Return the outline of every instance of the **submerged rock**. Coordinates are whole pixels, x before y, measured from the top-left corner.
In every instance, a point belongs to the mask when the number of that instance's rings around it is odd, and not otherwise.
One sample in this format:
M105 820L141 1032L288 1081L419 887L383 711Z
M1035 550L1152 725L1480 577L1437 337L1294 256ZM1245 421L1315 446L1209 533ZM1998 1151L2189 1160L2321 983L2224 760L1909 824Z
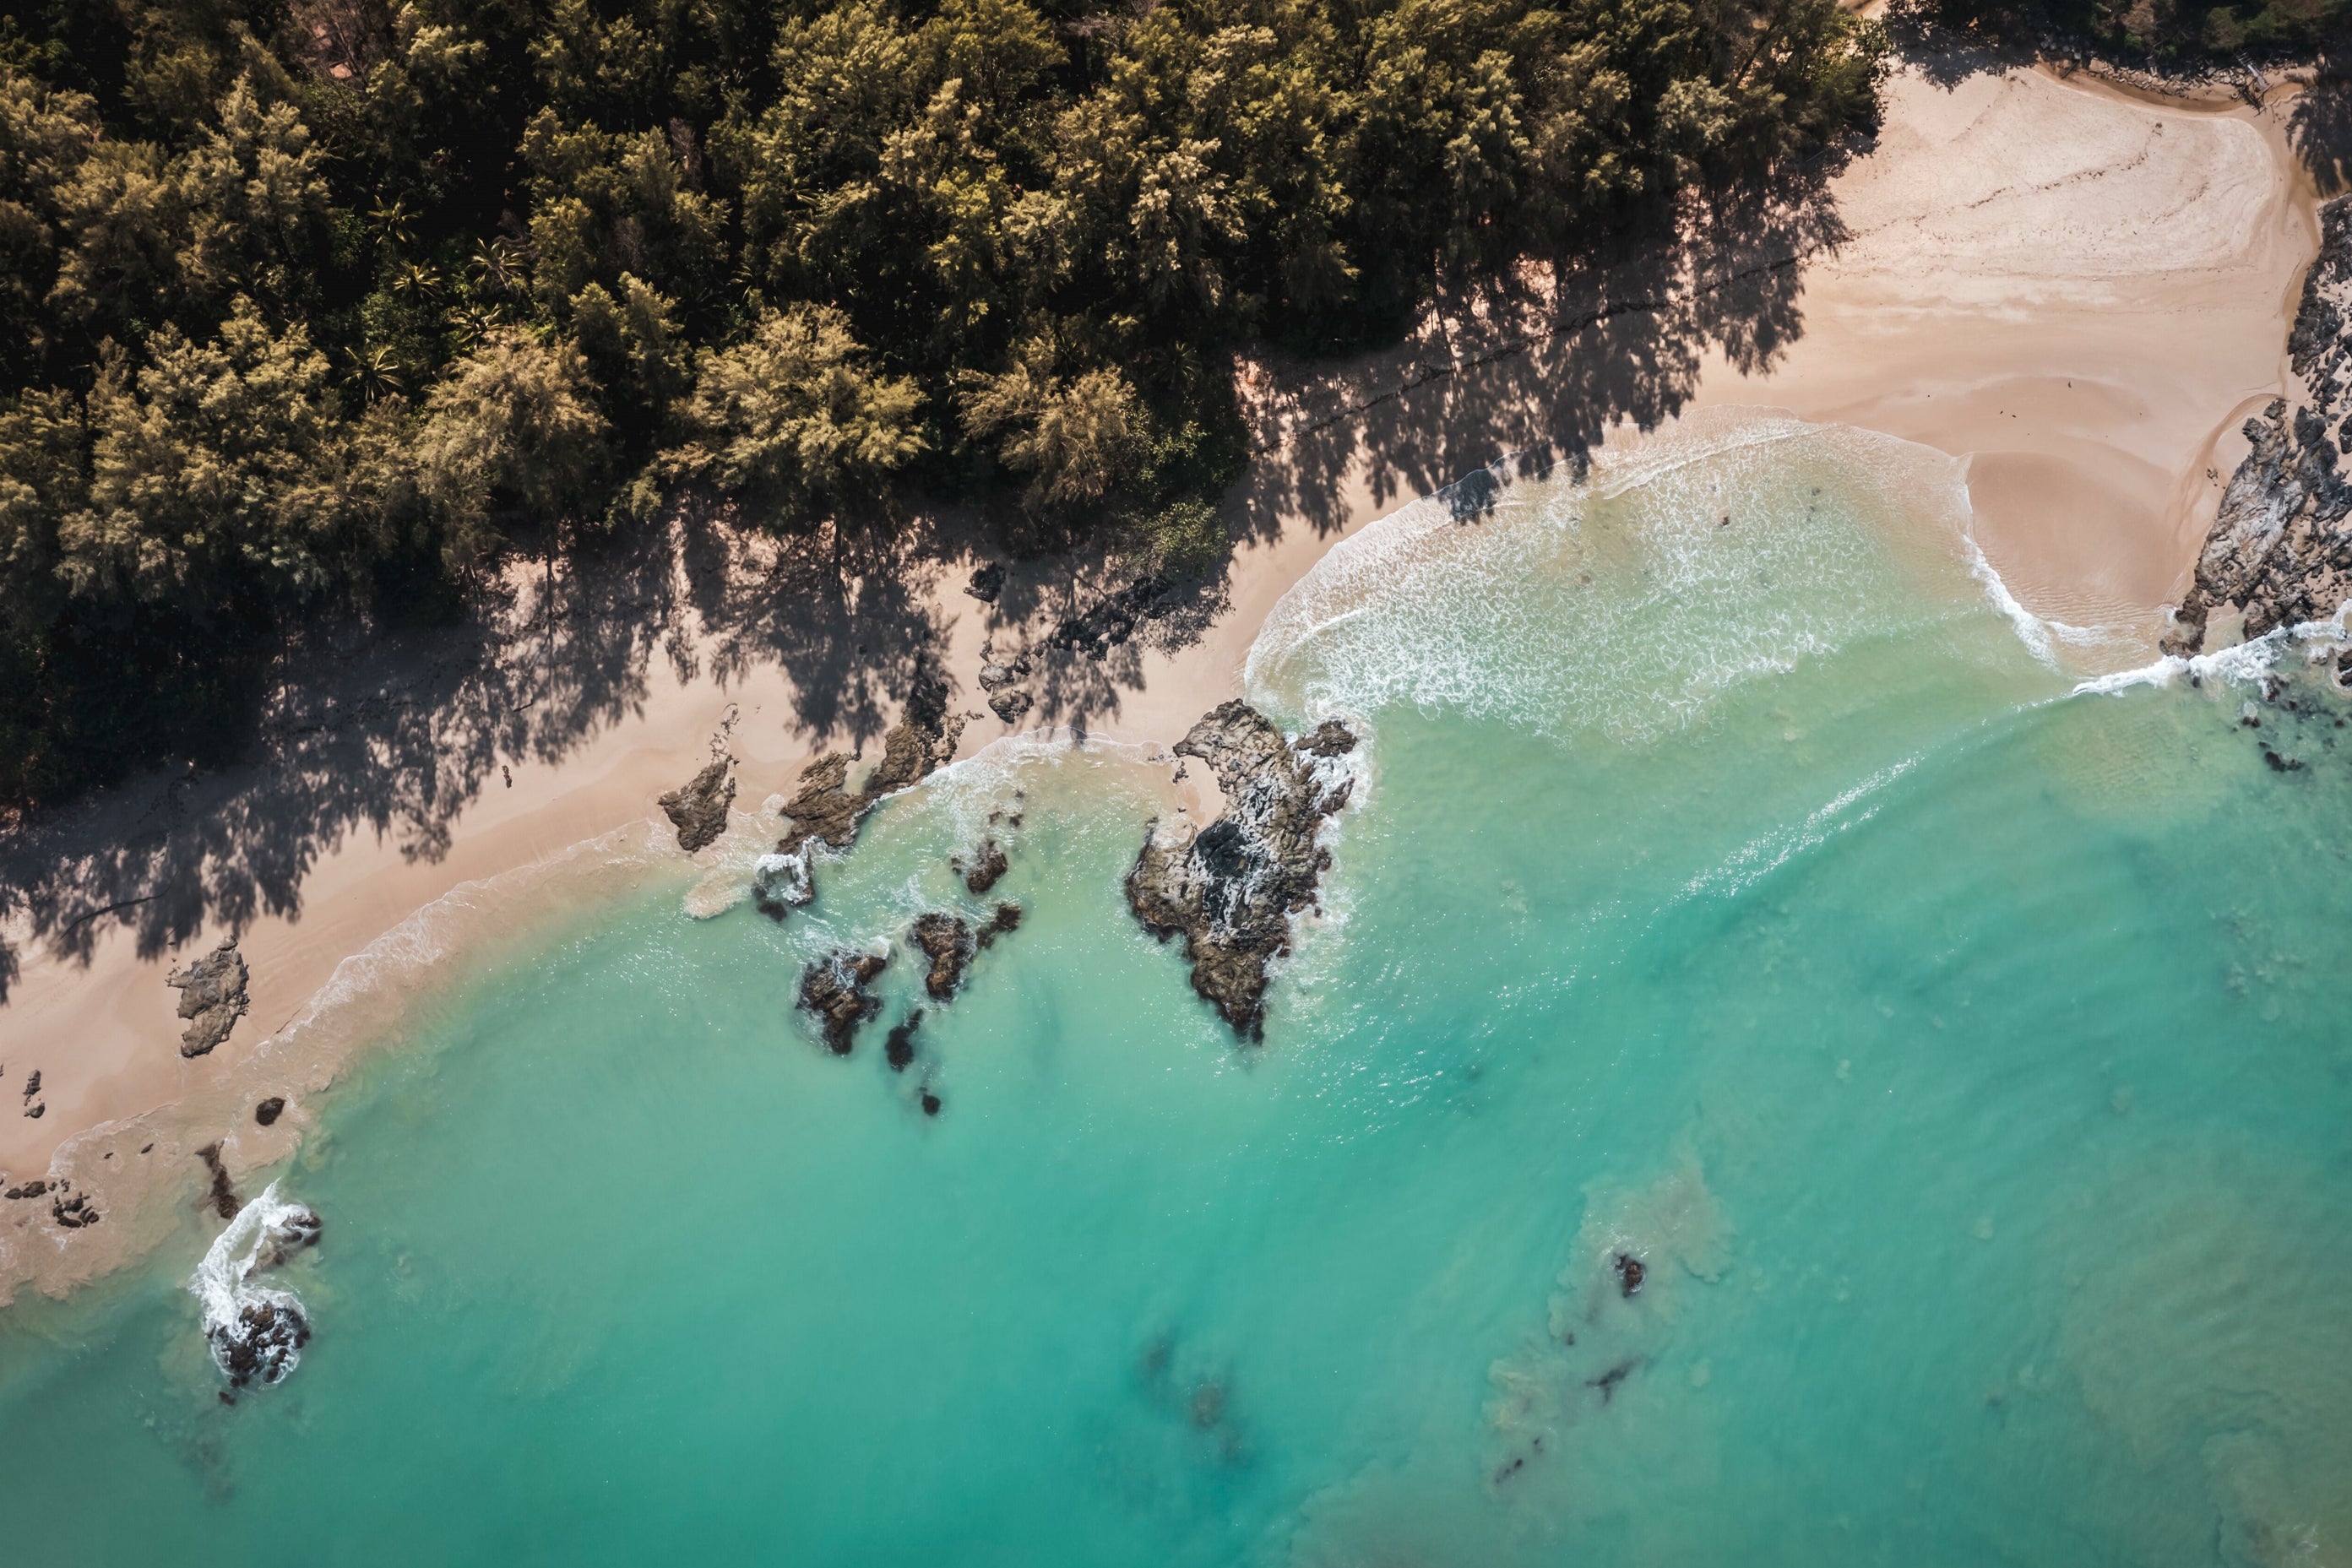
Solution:
M226 1039L236 1020L247 1010L248 967L236 949L237 938L232 934L208 955L167 976L166 984L182 991L176 1015L190 1021L183 1035L180 1051L184 1059L207 1054Z
M803 970L798 1004L819 1018L827 1047L836 1055L849 1055L857 1029L880 1012L881 1001L866 988L887 967L887 956L848 949L838 949L810 965Z
M1244 1040L1261 1040L1268 965L1290 945L1290 915L1311 906L1329 854L1315 842L1321 822L1345 803L1352 783L1329 764L1357 744L1344 726L1330 720L1295 745L1256 710L1235 699L1209 713L1172 750L1204 761L1214 771L1227 804L1223 815L1200 831L1154 829L1125 882L1129 905L1145 929L1162 940L1182 934L1194 988Z
M2295 397L2275 399L2242 429L2252 448L2231 476L2200 556L2191 589L2176 612L2174 632L2163 641L2167 653L2191 653L2201 649L2210 612L2229 605L2242 612L2244 635L2252 639L2278 627L2332 617L2352 595L2352 492L2339 470L2339 456L2352 450L2352 337L2346 329L2352 309L2352 196L2323 208L2320 252L2307 273L2289 346L2290 364L2303 389Z
M679 846L684 852L694 853L718 839L725 831L737 786L731 771L731 758L716 758L688 784L659 798L658 803L677 829Z
M914 1037L924 1017L923 1009L916 1008L892 1028L887 1036L885 1049L886 1060L893 1071L903 1071L913 1061L915 1054Z
M960 917L942 912L930 912L917 918L910 934L913 944L930 959L925 990L935 1000L944 1002L952 998L977 948L971 928Z
M207 1200L222 1218L233 1218L239 1213L241 1202L231 1182L222 1159L222 1143L215 1142L197 1151L197 1156L206 1166L211 1176Z
M976 936L976 946L982 950L991 946L998 937L1018 928L1024 916L1022 906L1011 901L1003 901L997 904L989 921L981 927Z

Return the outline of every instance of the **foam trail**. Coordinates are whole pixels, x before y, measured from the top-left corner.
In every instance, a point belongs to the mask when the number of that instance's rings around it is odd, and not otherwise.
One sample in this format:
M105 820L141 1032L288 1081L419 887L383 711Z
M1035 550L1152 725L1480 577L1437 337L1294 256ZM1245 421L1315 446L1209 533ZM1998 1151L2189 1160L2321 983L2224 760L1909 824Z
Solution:
M289 1291L254 1285L251 1277L277 1266L294 1251L315 1243L322 1228L319 1217L306 1206L281 1198L274 1181L260 1197L244 1206L209 1249L187 1287L202 1301L204 1331L216 1365L234 1387L257 1379L271 1385L283 1381L299 1364L300 1349L310 1337L310 1324L299 1300Z

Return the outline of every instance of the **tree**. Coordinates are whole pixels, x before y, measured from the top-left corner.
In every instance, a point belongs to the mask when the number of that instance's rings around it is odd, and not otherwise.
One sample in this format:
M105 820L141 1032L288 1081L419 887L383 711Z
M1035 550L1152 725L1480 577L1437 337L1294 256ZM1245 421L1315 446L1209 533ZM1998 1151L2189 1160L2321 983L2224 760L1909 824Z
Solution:
M695 437L667 455L671 470L726 493L813 505L834 505L872 498L893 475L925 448L916 418L922 400L911 378L880 375L840 310L820 306L764 312L744 342L702 355L684 420Z
M438 526L445 556L454 570L469 570L495 549L503 538L496 521L501 508L550 523L579 522L597 516L608 467L604 444L607 423L593 405L594 388L579 347L566 339L545 344L523 329L498 328L429 392L415 450L421 491Z
M62 518L58 531L61 575L78 596L167 602L199 614L251 591L299 601L337 581L352 552L352 513L344 486L343 436L325 361L300 326L274 332L249 298L239 296L215 340L199 345L167 325L150 342L150 363L133 372L121 356L106 363L88 401L92 444L87 504Z

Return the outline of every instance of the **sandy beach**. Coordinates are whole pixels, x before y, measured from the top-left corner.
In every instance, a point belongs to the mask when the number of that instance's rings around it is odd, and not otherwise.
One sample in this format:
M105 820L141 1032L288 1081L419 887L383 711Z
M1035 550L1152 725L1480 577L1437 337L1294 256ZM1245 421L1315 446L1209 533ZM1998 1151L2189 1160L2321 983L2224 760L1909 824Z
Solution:
M1250 366L1244 378L1265 449L1228 504L1242 539L1214 615L1184 637L1138 637L1104 662L1039 649L1033 723L1157 747L1237 690L1243 659L1269 608L1333 544L1399 504L1514 450L1565 453L1696 406L1759 405L1885 432L1967 459L1979 545L2019 600L2047 619L2126 629L2152 650L2243 445L2238 424L2280 390L2298 278L2315 245L2315 193L2286 140L2284 103L2158 99L2087 78L2028 69L1939 82L1910 68L1894 77L1876 147L1780 204L1712 214L1664 277L1538 279L1546 309L1444 309L1404 344L1343 367ZM605 606L631 632L608 643L548 617L548 702L567 722L493 711L459 779L425 762L422 799L368 799L320 832L290 831L258 872L242 845L268 841L287 796L254 793L241 776L141 781L112 792L75 820L88 863L117 867L160 841L194 846L171 864L205 891L172 923L47 887L44 930L10 929L21 967L0 1012L0 1104L12 1108L36 1069L43 1115L0 1117L0 1170L8 1184L68 1176L106 1217L89 1228L60 1228L39 1201L0 1207L0 1301L25 1286L58 1293L113 1266L169 1229L205 1183L196 1149L217 1139L232 1177L284 1158L313 1120L310 1103L450 952L520 933L521 908L552 910L646 879L695 880L655 804L721 747L737 759L737 828L704 862L758 841L757 810L819 751L870 743L905 685L906 644L864 628L921 628L968 725L965 755L1010 732L982 708L982 649L1029 646L1072 604L1065 566L1021 562L993 607L963 592L976 558L953 557L842 588L834 643L821 658L772 658L797 609L787 598L763 609L757 561L711 569L747 584L725 602L666 560L646 600ZM251 972L251 1011L209 1056L183 1060L169 973L234 931ZM377 945L329 998L341 1008L371 985L383 993L291 1045L342 964ZM439 689L428 670L372 686L391 707ZM558 646L594 675L592 694L554 692ZM514 615L530 625L538 586L520 571ZM267 1130L250 1107L275 1094L289 1105ZM501 655L527 675L528 638ZM340 799L326 777L300 799Z

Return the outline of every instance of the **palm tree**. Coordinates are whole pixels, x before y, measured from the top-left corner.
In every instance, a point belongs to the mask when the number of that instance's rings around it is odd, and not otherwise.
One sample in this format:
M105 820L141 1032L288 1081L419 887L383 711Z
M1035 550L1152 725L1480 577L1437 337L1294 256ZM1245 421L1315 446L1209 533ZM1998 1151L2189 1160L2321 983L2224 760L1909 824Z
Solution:
M363 352L356 348L345 351L353 367L348 380L358 388L364 402L372 403L380 397L393 394L400 390L402 367L394 351L388 347L377 346Z

